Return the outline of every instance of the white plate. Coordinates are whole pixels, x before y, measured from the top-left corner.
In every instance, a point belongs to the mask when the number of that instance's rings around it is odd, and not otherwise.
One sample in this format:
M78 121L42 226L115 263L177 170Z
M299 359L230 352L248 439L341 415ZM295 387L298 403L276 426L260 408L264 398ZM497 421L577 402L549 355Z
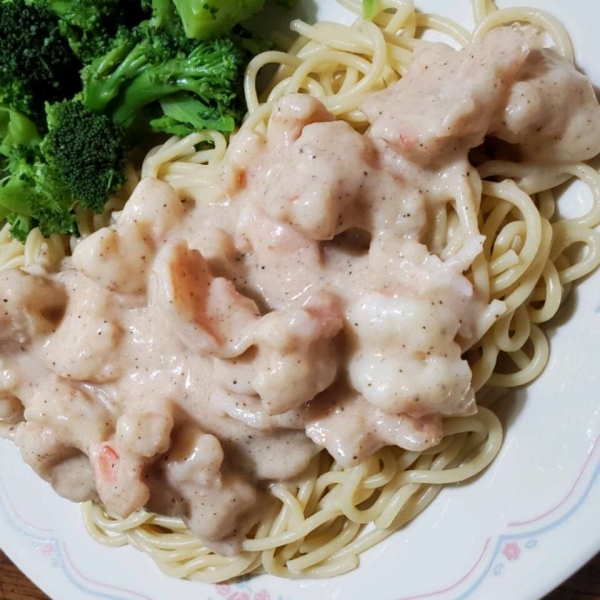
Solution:
M236 585L215 586L171 580L161 574L147 557L129 548L109 550L92 542L84 531L78 507L59 498L22 463L19 453L9 442L0 441L0 545L25 573L56 600L99 598L111 600L292 600L361 599L386 600L447 599L523 600L540 598L600 551L600 396L598 390L600 367L600 272L580 285L559 316L557 325L551 330L551 361L543 376L506 405L507 437L500 456L486 473L470 484L445 489L431 507L412 524L363 556L359 570L329 581L285 581L264 575ZM579 63L592 79L600 84L600 4L595 0L528 0L531 5L551 11L566 24L575 42ZM331 0L300 0L302 16L314 19L315 5L319 18L349 22L350 16ZM423 0L417 5L470 24L470 14L467 0ZM573 185L563 201L564 210L580 212L587 191Z

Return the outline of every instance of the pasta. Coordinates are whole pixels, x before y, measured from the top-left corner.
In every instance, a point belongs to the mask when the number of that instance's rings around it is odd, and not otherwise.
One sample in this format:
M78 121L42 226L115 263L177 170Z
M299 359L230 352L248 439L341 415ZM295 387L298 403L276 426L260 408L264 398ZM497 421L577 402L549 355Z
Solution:
M479 407L478 415L445 419L441 444L420 453L387 446L354 468L342 468L324 451L317 455L304 475L295 481L274 483L269 492L278 501L245 542L241 556L230 558L213 553L188 531L183 521L142 511L124 520L113 517L99 504L84 505L86 528L97 541L113 547L128 544L150 555L166 575L215 582L262 570L280 577L332 577L358 567L360 554L391 535L425 509L445 485L470 479L488 466L500 451L503 431L492 406L507 389L528 384L542 372L549 358L549 344L541 326L555 316L573 284L600 266L600 235L595 229L600 222L600 175L585 163L538 169L481 156L475 158L483 184L481 197L466 183L459 197L436 213L429 243L442 259L453 257L467 236L480 233L485 236L484 251L475 261L467 276L483 295L505 303L506 311L468 353ZM543 11L515 8L499 11L491 0L472 0L476 28L473 33L444 18L416 12L412 0L382 0L382 12L370 23L359 20L351 27L333 23L292 22L291 29L300 36L286 51L270 51L256 57L249 65L245 85L249 124L263 131L275 101L293 92L306 92L318 98L337 117L363 132L369 123L359 107L362 94L384 89L405 74L418 38L424 29L433 29L464 45L497 27L516 21L530 23L547 31L559 53L572 62L573 50L561 23ZM182 195L205 201L220 196L221 166L228 142L219 132L201 132L183 139L173 138L147 155L140 175L161 178ZM31 265L40 259L56 265L69 249L69 242L56 236L45 241L37 230L31 233L24 247L10 239L6 225L0 236L0 268ZM589 187L593 203L583 216L562 220L556 210L556 187L575 179ZM83 237L110 222L132 190L138 177L133 171L123 191L109 203L105 215L78 214ZM257 81L262 68L271 66L277 71L262 93ZM341 4L359 14L360 0L341 0Z

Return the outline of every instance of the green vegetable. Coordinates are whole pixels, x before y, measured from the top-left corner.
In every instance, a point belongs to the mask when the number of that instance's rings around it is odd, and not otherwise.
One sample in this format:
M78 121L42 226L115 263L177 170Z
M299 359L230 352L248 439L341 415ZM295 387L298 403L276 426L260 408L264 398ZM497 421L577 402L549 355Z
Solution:
M366 20L371 20L381 12L381 6L379 0L363 0L363 18Z
M66 101L48 106L48 132L42 141L32 121L10 109L0 109L0 134L3 138L0 150L8 165L0 190L0 218L7 218L11 225L11 234L23 242L32 227L39 226L45 236L55 233L77 234L77 227L73 210L78 204L97 212L101 212L110 195L125 182L125 150L122 133L109 117L92 113L77 101Z
M22 187L30 171L30 165L37 159L41 138L34 123L24 115L6 107L0 107L0 219L5 219L12 211L29 217L31 212L27 206L21 205L15 197L16 192L10 189L5 192L6 187Z
M49 167L65 187L70 196L84 207L98 213L102 211L110 195L125 183L125 146L122 132L110 117L94 113L87 109L78 101L66 101L49 107L47 112L48 132L41 145L42 154Z
M0 181L18 170L21 161L40 144L41 138L35 125L32 121L22 114L6 107L0 107Z
M187 37L196 39L209 40L229 32L238 24L250 18L264 7L265 0L152 0L151 4L153 9L155 19L159 27L168 25L169 20L173 18L173 4L182 24Z
M210 127L224 131L232 131L235 123L241 119L243 110L237 98L241 95L244 70L250 56L241 36L222 38L207 42L173 36L146 23L127 34L122 34L107 54L97 60L83 70L84 83L83 102L91 110L112 115L116 122L127 131L145 129L170 133L182 130L178 125L184 123L187 131ZM178 102L183 104L176 108Z
M36 4L45 6L59 18L60 31L67 39L76 55L86 64L107 51L113 38L121 27L130 28L134 27L149 16L149 12L143 7L139 0L33 0Z
M74 203L61 182L55 178L54 173L44 164L40 162L23 165L20 176L16 176L9 180L4 187L0 187L0 215L3 210L11 226L11 235L23 243L32 228L38 226L45 238L54 233L69 234L78 234L77 226L75 217L73 213Z
M227 132L231 132L235 129L236 121L233 115L229 116L222 114L219 109L211 108L187 94L176 94L165 98L159 102L165 116L150 121L150 126L153 131L166 133L182 137L203 129L216 129Z
M23 0L8 0L0 3L0 103L25 114L34 120L39 125L43 125L44 105L46 101L53 102L72 97L81 89L81 82L78 75L81 65L65 38L61 34L58 18L44 7L37 5L30 5Z
M142 5L144 9L150 12L152 17L152 26L169 34L175 37L186 37L183 29L183 25L172 0L142 0Z
M228 32L236 25L250 18L264 7L264 0L241 0L225 2L221 0L173 0L181 19L187 36L193 38L210 39Z
M44 165L36 162L32 163L22 162L18 173L3 181L0 187L0 218L8 220L11 226L11 235L16 239L24 243L31 229L38 226L46 237L54 233L76 233L77 229L74 215L72 213L73 206L60 183L50 178Z
M0 0L0 221L9 221L14 238L24 241L33 227L39 227L45 236L55 233L78 234L74 210L79 206L101 213L109 197L124 183L126 154L135 144L152 132L184 135L206 128L232 132L243 116L243 73L250 58L267 47L236 25L262 8L263 0Z
M10 230L12 237L24 244L26 241L28 235L32 228L30 218L16 213L8 215L7 220L10 225Z

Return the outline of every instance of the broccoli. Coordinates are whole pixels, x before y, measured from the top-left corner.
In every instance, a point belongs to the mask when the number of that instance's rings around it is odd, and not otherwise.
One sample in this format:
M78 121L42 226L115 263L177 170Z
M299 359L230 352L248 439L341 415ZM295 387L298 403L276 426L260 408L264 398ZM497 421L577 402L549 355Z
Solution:
M131 29L149 16L149 12L143 6L139 0L33 0L38 4L45 6L58 17L61 32L69 42L74 52L85 65L108 50L112 39L121 28Z
M0 219L5 219L9 216L20 219L19 228L24 231L28 231L26 224L31 216L30 201L22 202L21 193L32 164L38 155L41 138L34 123L21 113L6 107L0 107Z
M233 131L236 124L234 113L228 114L217 108L209 107L187 94L182 93L166 97L159 102L164 116L150 121L150 127L153 131L166 133L182 137L204 129L215 129L227 132Z
M382 9L379 0L363 0L363 18L366 20L373 20Z
M231 30L235 25L248 19L264 7L265 0L241 0L225 2L218 0L173 0L181 19L187 36L191 38L197 38L207 40L223 34Z
M78 234L73 210L78 205L101 213L107 200L125 181L125 151L122 132L109 117L93 113L75 100L51 105L47 107L48 133L41 141L34 124L25 117L9 109L0 109L0 135L2 139L0 158L4 157L7 165L0 189L0 218L9 220L12 236L24 242L31 228L39 226L45 237L53 233Z
M143 136L152 132L185 135L208 127L230 133L243 116L243 73L250 58L267 47L236 25L262 8L263 0L0 0L0 219L10 222L13 236L24 242L32 227L39 227L43 234L78 234L75 211L78 206L101 213L108 199L125 181L126 152Z
M80 90L82 85L79 75L81 64L70 47L68 41L61 35L58 17L42 6L29 4L22 0L8 0L0 3L0 103L25 114L31 118L39 125L43 125L44 103L58 101L74 96Z
M57 179L64 185L70 196L86 208L98 212L102 211L109 196L125 183L125 148L123 134L110 117L90 112L80 101L66 101L49 107L47 111L48 132L41 145L41 150L45 160Z
M84 83L83 102L91 110L112 115L117 124L128 132L140 129L140 122L148 130L171 133L182 128L192 131L209 127L230 132L242 116L243 110L238 101L242 88L243 75L250 53L242 36L231 36L207 42L175 37L146 23L125 34L121 35L108 53L85 68L83 72Z
M19 174L8 180L4 186L0 188L0 215L6 218L11 225L11 235L24 243L31 228L38 226L45 237L55 233L66 234L78 234L75 215L73 213L74 203L61 181L56 179L55 175L49 167L39 160L31 164L23 164Z
M147 0L147 3L151 3L157 27L169 27L175 15L171 3L173 4L185 31L185 35L189 38L209 40L229 32L238 24L250 18L264 7L265 0Z
M84 82L83 99L84 104L91 110L97 112L107 111L109 105L119 94L121 90L151 65L160 62L163 56L168 57L177 53L181 44L165 33L156 31L153 27L147 24L143 24L131 31L120 30L105 55L99 57L82 71L82 77Z
M145 10L150 11L152 19L152 26L157 29L165 32L175 37L186 37L183 25L172 0L142 0L142 5Z
M0 154L4 154L9 151L15 146L38 146L41 140L37 129L33 122L25 116L17 111L0 105Z
M35 193L26 187L24 183L20 182L18 178L10 180L0 187L0 218L4 221L8 221L11 226L10 230L13 238L25 243L28 234L32 228L32 204L34 199Z
M45 236L55 233L71 233L76 231L75 219L71 212L72 203L65 187L43 161L40 149L41 138L35 125L25 116L9 108L0 107L0 136L2 140L0 147L0 157L2 161L2 179L0 183L0 219L7 219L10 224L12 236L24 242L31 228L38 224Z
M36 127L32 121L22 114L9 108L0 106L0 182L18 171L19 167L23 160L27 161L28 155L32 156L42 140Z

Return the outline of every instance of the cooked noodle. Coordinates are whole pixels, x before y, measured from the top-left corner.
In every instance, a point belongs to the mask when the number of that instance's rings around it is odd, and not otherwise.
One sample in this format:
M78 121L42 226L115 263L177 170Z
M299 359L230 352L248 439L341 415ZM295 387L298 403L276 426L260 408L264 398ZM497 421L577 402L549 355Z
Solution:
M354 468L342 468L323 450L300 479L272 484L273 509L250 534L239 557L227 558L208 550L179 520L141 511L124 520L110 516L100 504L87 504L84 509L85 524L95 540L110 546L130 545L149 554L166 575L215 582L260 570L282 577L331 577L358 567L359 555L407 523L431 503L443 485L468 480L486 468L499 452L503 433L499 419L489 408L505 389L528 384L540 374L548 361L549 345L541 326L555 316L572 284L600 265L600 234L594 229L600 222L600 175L585 163L539 168L514 163L481 159L478 169L483 181L482 194L466 182L458 198L437 213L429 237L429 247L446 261L458 251L467 237L481 232L486 238L483 254L476 259L468 275L483 297L503 301L508 309L468 353L479 406L476 416L445 419L443 441L436 447L423 452L412 452L393 447L384 448ZM270 51L256 57L248 66L245 87L251 125L264 129L274 103L283 96L300 90L318 97L333 114L363 131L368 123L359 106L363 94L384 88L401 78L409 63L415 43L424 28L435 29L463 45L496 27L515 21L529 22L547 31L561 55L573 59L571 43L560 22L542 11L520 8L498 10L490 0L472 0L476 29L472 34L445 18L417 13L411 0L382 0L383 12L371 23L359 20L351 27L333 23L308 24L294 20L292 30L301 35L286 52ZM153 175L169 183L182 195L204 203L223 194L218 185L227 142L219 132L200 132L183 139L173 138L147 155L141 176ZM57 236L45 241L37 230L31 233L24 247L10 239L6 226L0 234L0 264L2 268L27 266L41 259L57 265L69 244ZM557 217L555 187L576 178L589 188L593 201L587 213L574 219ZM113 212L119 210L138 178L132 173L125 189L110 202L104 215L78 214L82 236L108 224ZM257 77L262 68L275 65L277 71L263 94L259 95ZM341 0L343 5L359 13L360 0ZM583 245L587 251L574 256L572 246Z

